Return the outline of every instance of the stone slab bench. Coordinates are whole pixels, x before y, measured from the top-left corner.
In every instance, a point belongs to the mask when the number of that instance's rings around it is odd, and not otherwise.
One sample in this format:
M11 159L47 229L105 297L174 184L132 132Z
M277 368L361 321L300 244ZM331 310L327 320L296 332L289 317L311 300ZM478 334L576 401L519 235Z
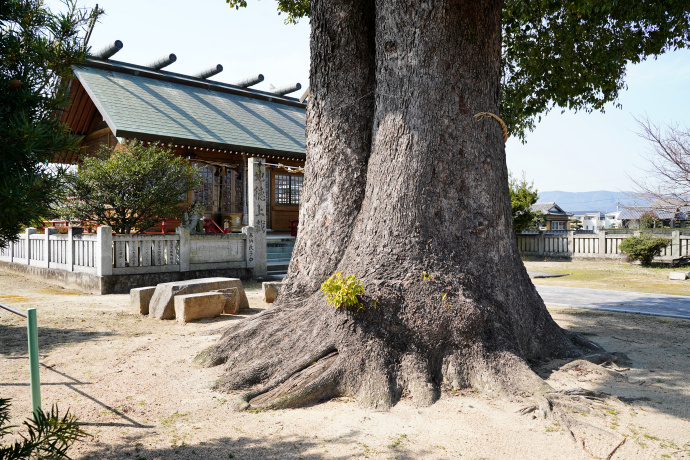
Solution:
M196 319L217 317L221 315L225 306L226 298L224 294L216 292L199 293L174 296L174 304L175 316L178 322L185 323Z
M204 278L192 280L180 281L158 284L152 297L149 306L149 316L153 318L162 319L175 319L175 311L174 298L179 295L184 295L201 293L205 293L232 288L237 288L237 311L241 311L250 307L241 282L238 278L227 278L217 277L215 278Z

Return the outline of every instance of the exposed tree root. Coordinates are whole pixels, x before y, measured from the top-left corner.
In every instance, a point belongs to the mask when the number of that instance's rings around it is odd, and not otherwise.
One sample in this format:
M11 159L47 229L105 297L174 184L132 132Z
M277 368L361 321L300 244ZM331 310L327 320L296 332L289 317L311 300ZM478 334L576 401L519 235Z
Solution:
M602 458L608 453L609 460L624 441L619 441L619 435L607 429L604 423L599 423L621 402L615 397L606 393L580 389L571 389L562 391L549 391L535 394L530 398L530 403L519 410L520 414L552 421L567 430L574 442L592 457ZM616 375L620 378L620 374L593 364L592 361L604 364L618 360L628 359L623 355L615 353L609 354L588 355L572 362L562 368L599 368Z
M610 460L618 449L619 448L625 443L627 438L623 437L622 439L613 449L607 456L605 460Z
M247 320L230 325L216 346L200 355L199 360L209 366L224 365L224 371L214 388L224 391L239 391L236 407L240 409L277 409L297 407L340 396L354 397L362 407L386 411L405 396L416 406L428 406L439 399L443 388L473 388L492 397L530 399L520 413L558 422L580 446L583 439L606 439L608 444L592 448L603 457L612 449L613 435L582 418L597 418L610 409L613 399L608 395L580 390L557 392L530 367L529 362L542 363L554 358L576 359L570 365L588 369L629 364L624 355L608 352L582 336L563 330L554 323L544 308L514 307L541 303L534 289L501 290L497 296L478 296L465 289L466 279L444 279L439 275L432 281L421 277L422 269L407 274L391 273L390 278L404 281L390 284L384 280L362 278L368 292L377 297L379 306L359 311L351 311L329 307L320 291L283 298L271 308Z

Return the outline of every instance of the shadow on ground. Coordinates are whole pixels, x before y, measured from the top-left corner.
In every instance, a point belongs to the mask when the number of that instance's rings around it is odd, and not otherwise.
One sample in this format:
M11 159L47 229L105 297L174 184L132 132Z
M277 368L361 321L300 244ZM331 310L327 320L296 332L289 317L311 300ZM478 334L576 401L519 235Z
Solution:
M44 327L39 325L38 330L38 335L39 353L43 354L61 345L73 343L80 343L94 340L101 337L114 335L114 333L81 329ZM27 329L25 325L0 324L0 356L27 355Z
M606 386L599 386L593 389L620 397L629 405L647 410L651 409L686 420L690 420L690 320L673 318L579 309L560 309L552 311L557 322L568 321L567 329L580 334L604 347L608 352L623 352L632 360L630 365L612 366L621 370L619 379L609 379Z
M236 438L225 437L194 445L176 445L164 448L149 449L142 445L140 436L130 436L125 438L126 444L117 446L97 445L95 449L80 455L72 454L75 459L107 460L129 458L143 460L191 459L216 460L231 458L241 460L251 459L272 460L296 459L313 460L326 458L333 459L345 459L379 457L382 453L387 458L409 460L422 458L430 453L417 450L413 451L402 442L395 445L395 441L382 452L357 441L360 432L352 432L347 435L331 439L314 439L307 436L292 436L283 438L279 436L265 437L240 436ZM349 452L337 456L328 450L337 445L339 450L345 449Z

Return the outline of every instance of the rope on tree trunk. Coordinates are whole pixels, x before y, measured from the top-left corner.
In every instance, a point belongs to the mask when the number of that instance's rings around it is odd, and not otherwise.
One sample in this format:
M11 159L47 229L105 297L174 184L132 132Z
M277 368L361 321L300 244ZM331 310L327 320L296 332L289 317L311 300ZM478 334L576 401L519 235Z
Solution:
M507 141L508 136L508 132L507 127L504 121L498 116L492 113L488 112L481 112L474 115L474 118L478 120L484 117L490 117L496 120L501 126L504 143Z

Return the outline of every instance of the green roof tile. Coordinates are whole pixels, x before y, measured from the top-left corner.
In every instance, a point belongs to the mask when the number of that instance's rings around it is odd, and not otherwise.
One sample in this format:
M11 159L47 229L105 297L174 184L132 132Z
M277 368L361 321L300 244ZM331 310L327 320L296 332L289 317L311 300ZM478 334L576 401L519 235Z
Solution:
M173 82L97 68L86 67L75 69L75 74L105 119L115 136L151 140L157 138L165 142L188 143L196 145L209 145L250 152L272 152L303 157L305 150L305 109L278 102L270 101Z

